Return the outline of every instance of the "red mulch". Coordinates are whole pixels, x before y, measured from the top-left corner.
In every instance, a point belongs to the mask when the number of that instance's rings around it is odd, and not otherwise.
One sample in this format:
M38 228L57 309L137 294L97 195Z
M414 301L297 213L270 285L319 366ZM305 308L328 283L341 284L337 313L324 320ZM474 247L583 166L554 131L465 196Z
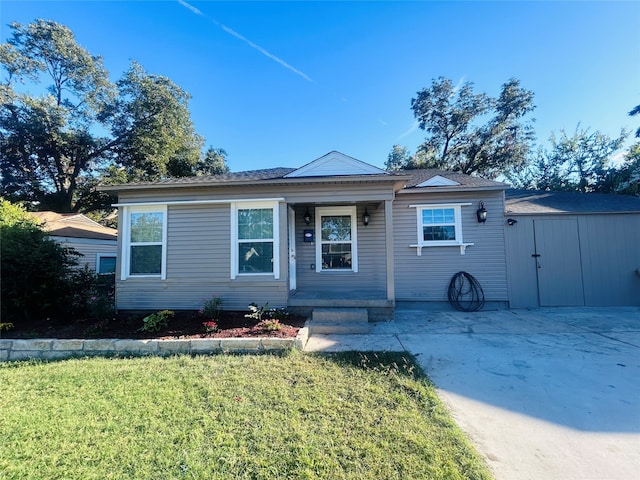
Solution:
M151 312L144 314L121 313L111 320L94 321L80 320L67 325L54 324L50 321L24 322L7 331L2 332L2 338L14 339L25 338L110 338L143 339L147 338L166 339L214 338L245 337L271 337L282 338L295 337L298 331L304 324L306 317L291 315L285 320L281 320L282 329L274 331L264 331L255 319L250 319L243 317L247 312L224 311L218 321L218 331L214 333L205 333L203 322L209 320L193 312L176 311L174 316L169 322L168 326L156 332L142 332L138 330L143 324L142 319Z

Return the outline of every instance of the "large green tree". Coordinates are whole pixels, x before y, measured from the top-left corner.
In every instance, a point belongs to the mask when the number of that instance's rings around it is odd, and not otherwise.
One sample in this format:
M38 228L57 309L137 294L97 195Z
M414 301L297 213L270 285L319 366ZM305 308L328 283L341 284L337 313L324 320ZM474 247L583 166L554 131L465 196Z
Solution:
M622 177L631 177L631 160L627 159L620 165L613 164L612 159L620 150L627 135L623 130L617 138L612 138L598 131L591 132L587 129L577 128L571 136L562 129L559 135L552 134L550 138L550 148L538 150L530 163L526 168L506 173L509 180L516 187L544 190L559 190L589 192L595 191L604 192L614 192L623 190L622 184L625 180L617 175L628 170Z
M406 163L405 168L437 168L457 171L468 174L477 174L492 178L499 176L504 170L525 164L534 135L531 123L524 117L534 109L532 92L521 87L518 79L511 79L502 86L499 96L494 98L482 93L476 94L473 90L473 83L467 82L457 88L449 79L441 77L432 81L431 86L420 91L411 101L411 106L420 128L426 132L427 136L415 155Z
M70 28L53 21L39 19L27 25L11 23L12 35L5 44L0 45L0 63L6 74L0 86L0 148L2 183L0 193L8 198L36 203L40 209L49 209L62 212L85 211L98 208L104 199L97 195L93 188L104 173L107 181L151 180L171 176L191 175L196 173L203 141L194 129L188 108L189 95L166 77L148 74L135 61L116 84L111 82L100 57L91 54L78 44Z

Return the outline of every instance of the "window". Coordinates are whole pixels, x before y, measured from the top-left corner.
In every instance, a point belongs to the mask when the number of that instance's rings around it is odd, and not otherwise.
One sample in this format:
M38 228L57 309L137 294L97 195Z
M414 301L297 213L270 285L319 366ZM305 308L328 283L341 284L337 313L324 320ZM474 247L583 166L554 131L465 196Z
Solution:
M451 241L456 242L456 216L454 207L447 207L445 208L421 208L422 238L423 242L438 241Z
M96 272L99 274L111 274L115 273L116 269L116 255L112 254L104 254L98 253L96 260Z
M146 276L166 278L165 260L166 256L166 227L167 207L125 207L122 279L135 276Z
M232 204L232 231L234 236L231 255L232 261L232 279L237 275L273 275L276 280L279 276L278 226L278 202L244 202Z
M417 254L421 256L421 251L423 247L447 246L459 246L461 254L464 254L466 247L474 244L463 242L462 231L461 207L471 205L470 203L461 203L457 204L423 205L411 205L409 206L417 209L417 244L410 247L417 247Z
M357 244L356 239L357 235L356 222L356 206L351 207L325 207L316 209L316 228L317 232L316 255L316 271L350 271L357 272Z

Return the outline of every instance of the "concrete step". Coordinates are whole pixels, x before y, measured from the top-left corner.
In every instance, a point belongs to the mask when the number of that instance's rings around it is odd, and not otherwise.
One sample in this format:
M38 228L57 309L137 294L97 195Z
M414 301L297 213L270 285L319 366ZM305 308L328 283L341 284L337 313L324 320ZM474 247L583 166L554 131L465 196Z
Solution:
M358 308L318 308L313 310L311 321L309 323L309 334L329 334L333 333L342 334L363 334L370 333L370 326L368 320L368 313L366 309Z
M349 323L356 322L368 322L368 314L367 309L361 308L315 308L312 313L312 320L320 322L345 322Z

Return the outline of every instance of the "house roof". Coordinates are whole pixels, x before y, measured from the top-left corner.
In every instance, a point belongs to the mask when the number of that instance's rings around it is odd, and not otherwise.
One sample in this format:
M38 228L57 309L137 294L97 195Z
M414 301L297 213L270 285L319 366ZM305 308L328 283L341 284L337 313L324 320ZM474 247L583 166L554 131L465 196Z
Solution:
M434 169L425 169L388 172L336 151L332 151L299 168L278 167L274 168L230 173L220 175L173 178L150 182L140 182L117 185L100 186L99 190L115 192L130 190L154 189L184 187L208 187L242 185L249 183L272 184L290 184L346 183L363 182L386 182L395 184L394 189L403 193L413 193L433 191L460 191L481 189L486 190L499 190L507 188L506 184L464 174Z
M415 169L402 172L410 176L402 193L421 193L433 191L459 191L475 189L481 189L500 190L508 188L507 184L461 173L441 170L437 169Z
M505 209L506 214L552 214L575 213L605 213L640 212L640 197L612 194L570 192L558 191L541 191L509 189L505 193L506 204Z
M105 240L117 240L117 230L103 226L82 214L62 214L50 211L34 212L31 214L43 223L43 228L50 236L92 239Z

